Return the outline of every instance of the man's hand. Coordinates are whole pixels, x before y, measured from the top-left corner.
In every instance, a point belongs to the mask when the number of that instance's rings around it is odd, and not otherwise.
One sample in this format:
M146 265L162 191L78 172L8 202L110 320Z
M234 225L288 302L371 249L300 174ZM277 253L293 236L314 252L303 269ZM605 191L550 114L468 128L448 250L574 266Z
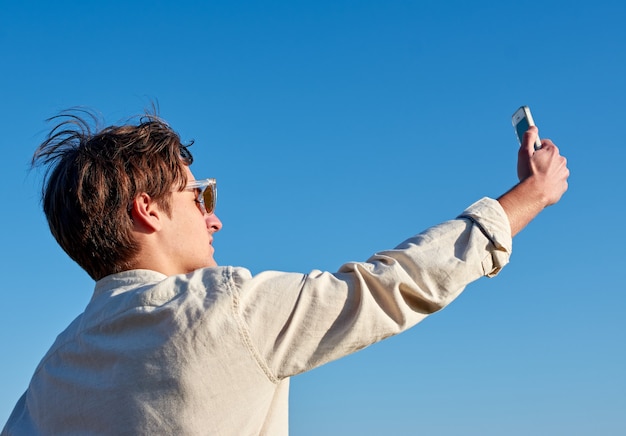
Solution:
M569 171L565 157L561 156L557 147L552 141L546 139L542 140L542 148L535 151L534 144L538 131L536 127L531 127L524 135L518 155L517 171L520 183L511 190L498 199L509 218L512 234L515 235L546 207L557 203L568 188L567 180L569 176Z
M518 153L518 176L521 182L530 177L536 178L538 183L538 187L543 190L543 195L545 196L546 206L552 205L559 201L561 197L568 188L567 180L569 176L566 158L560 155L557 147L551 140L542 140L542 148L536 151L534 149L535 140L538 134L538 129L535 127L530 127L523 137L523 141Z

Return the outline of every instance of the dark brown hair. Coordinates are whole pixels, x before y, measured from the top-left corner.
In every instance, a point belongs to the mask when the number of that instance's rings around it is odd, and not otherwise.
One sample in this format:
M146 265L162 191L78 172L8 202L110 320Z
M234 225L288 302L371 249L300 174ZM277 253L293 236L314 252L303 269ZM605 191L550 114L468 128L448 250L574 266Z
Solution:
M136 122L98 129L99 119L93 112L86 110L71 110L49 119L58 122L33 155L32 166L47 166L42 191L43 209L53 235L65 252L96 280L110 274L130 269L139 248L131 232L133 225L130 210L134 199L141 193L149 194L167 214L171 213L171 192L175 189L183 190L187 180L184 165L190 165L193 159L186 146L181 144L179 135L164 121L155 114L147 114L138 118Z

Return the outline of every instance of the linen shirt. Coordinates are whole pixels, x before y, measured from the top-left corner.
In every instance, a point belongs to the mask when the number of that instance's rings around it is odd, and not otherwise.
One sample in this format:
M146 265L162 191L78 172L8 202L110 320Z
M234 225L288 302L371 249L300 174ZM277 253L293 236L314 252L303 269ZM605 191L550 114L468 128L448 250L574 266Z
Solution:
M1 435L163 434L174 435L279 435L288 433L288 378L354 352L380 340L403 331L450 303L473 279L497 274L509 259L512 243L508 219L497 201L485 198L471 206L458 218L433 227L390 250L378 252L367 261L347 263L335 273L314 270L307 274L266 271L255 276L243 268L226 266L201 269L185 275L166 276L154 271L134 270L108 276L96 283L94 293L84 312L63 331L38 366L25 394L20 398Z

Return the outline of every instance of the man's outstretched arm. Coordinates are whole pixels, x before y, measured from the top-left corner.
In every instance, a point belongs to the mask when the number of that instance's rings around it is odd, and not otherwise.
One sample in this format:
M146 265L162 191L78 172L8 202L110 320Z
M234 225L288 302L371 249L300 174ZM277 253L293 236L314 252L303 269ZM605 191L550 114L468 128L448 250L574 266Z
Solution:
M509 219L512 236L516 235L546 207L557 203L568 188L567 180L569 176L566 158L561 156L556 145L549 140L543 140L541 149L535 151L533 145L538 132L537 127L531 127L524 136L518 155L518 175L520 182L514 187L498 199Z

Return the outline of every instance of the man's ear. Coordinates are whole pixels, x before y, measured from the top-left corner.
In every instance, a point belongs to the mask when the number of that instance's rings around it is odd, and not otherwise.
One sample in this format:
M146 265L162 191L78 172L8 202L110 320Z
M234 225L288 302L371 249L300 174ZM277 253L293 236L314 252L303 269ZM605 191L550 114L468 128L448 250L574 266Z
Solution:
M146 193L140 193L133 201L131 209L131 215L136 227L137 226L147 232L152 232L160 230L162 225L161 220L163 212L158 206L156 202Z

